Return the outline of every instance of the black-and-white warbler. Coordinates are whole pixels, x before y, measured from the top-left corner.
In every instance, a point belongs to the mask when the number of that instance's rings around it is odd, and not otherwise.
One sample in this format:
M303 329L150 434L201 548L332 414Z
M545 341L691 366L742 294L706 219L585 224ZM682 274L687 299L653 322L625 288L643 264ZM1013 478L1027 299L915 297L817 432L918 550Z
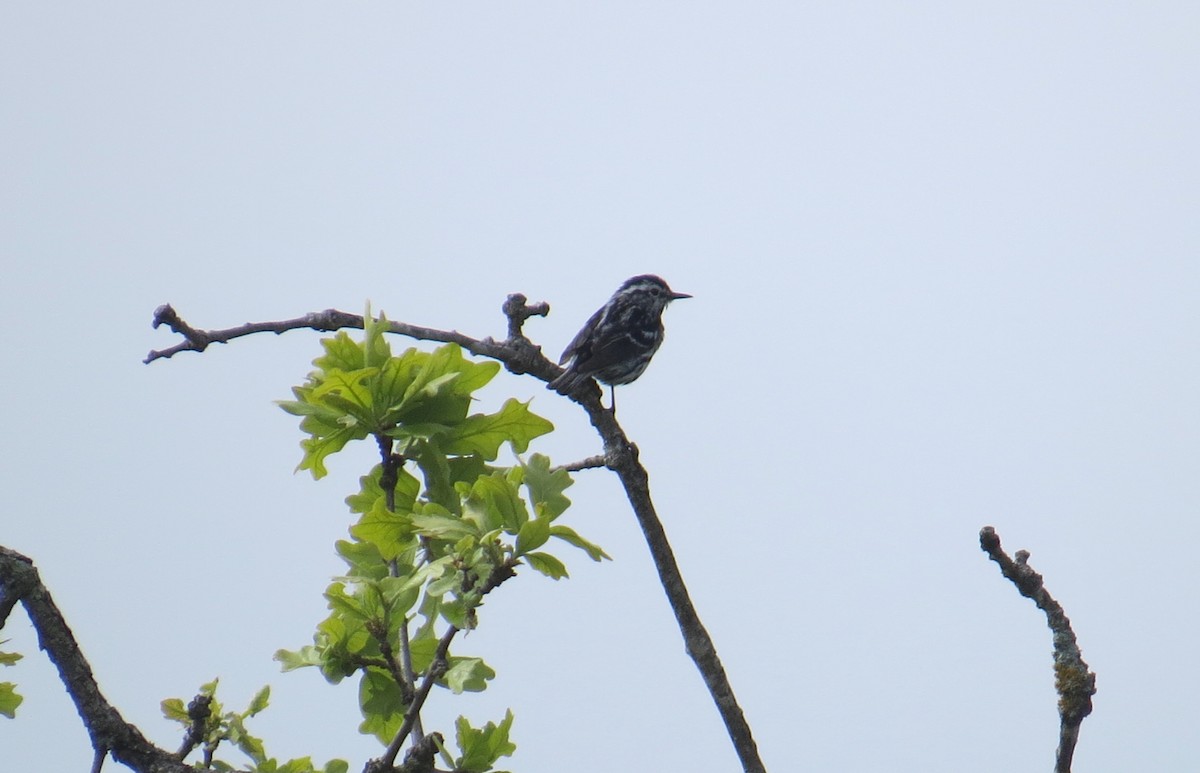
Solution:
M563 373L549 383L548 387L567 395L590 376L613 387L613 410L615 410L615 386L631 383L643 373L664 339L664 328L660 317L670 301L692 297L688 294L673 292L661 277L651 275L639 275L626 280L605 305L595 312L563 352L558 364L569 363Z

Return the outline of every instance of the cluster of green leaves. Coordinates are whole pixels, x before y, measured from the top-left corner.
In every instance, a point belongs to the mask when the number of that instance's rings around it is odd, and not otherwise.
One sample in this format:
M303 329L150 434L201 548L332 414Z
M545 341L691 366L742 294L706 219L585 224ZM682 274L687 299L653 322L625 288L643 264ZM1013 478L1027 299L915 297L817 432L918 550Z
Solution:
M351 539L337 542L336 550L349 569L326 590L331 615L319 624L312 645L275 655L286 670L317 666L331 683L358 674L362 730L389 744L403 725L418 686L427 677L455 693L483 690L496 673L481 658L454 654L438 660L438 642L449 629L474 629L483 597L525 565L557 580L568 575L562 560L543 549L553 537L582 549L595 561L608 557L601 549L556 520L571 503L562 493L573 481L539 453L522 460L531 440L552 430L551 423L529 411L528 404L509 399L497 412L468 414L475 393L500 370L496 362L468 362L455 344L427 352L410 349L394 357L385 338L386 319L367 324L361 344L343 332L323 341L324 351L304 385L294 388L295 400L280 403L284 410L301 417L303 459L298 466L319 478L326 474L325 460L353 440L374 439L384 460L360 479L360 489L346 500L357 519L350 529ZM459 755L452 763L455 770L483 773L516 748L508 739L512 714L476 730L460 717L457 735ZM517 464L505 467L494 464L506 443L515 452Z
M281 762L267 756L262 740L250 734L246 729L246 720L261 712L269 705L270 687L263 687L252 699L248 707L243 712L225 712L222 705L215 697L218 680L201 685L198 695L209 700L208 713L202 724L197 746L202 750L208 769L219 771L243 770L252 773L347 773L349 766L347 762L338 758L317 769L308 757ZM180 723L184 728L185 735L191 731L195 722L181 698L171 698L161 702L163 717ZM252 765L248 768L238 768L214 756L221 744L231 744L251 759Z
M0 682L0 715L11 719L15 717L16 710L23 700L23 696L16 692L16 685L11 682ZM7 666L13 665L24 656L20 654L0 651L0 665Z
M466 773L487 773L501 756L510 756L515 750L515 744L510 742L508 736L513 720L513 713L509 710L499 725L488 721L483 728L473 728L466 719L460 716L456 723L456 742L462 753L458 759L453 759L443 751L443 759L448 765L452 765L454 770Z

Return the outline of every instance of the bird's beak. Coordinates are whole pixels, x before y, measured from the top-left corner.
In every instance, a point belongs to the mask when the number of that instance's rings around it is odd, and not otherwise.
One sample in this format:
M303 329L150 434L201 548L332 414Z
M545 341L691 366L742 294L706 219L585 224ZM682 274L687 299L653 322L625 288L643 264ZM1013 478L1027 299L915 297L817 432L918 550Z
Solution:
M692 298L694 296L684 293L680 293L672 292L669 300L675 300Z

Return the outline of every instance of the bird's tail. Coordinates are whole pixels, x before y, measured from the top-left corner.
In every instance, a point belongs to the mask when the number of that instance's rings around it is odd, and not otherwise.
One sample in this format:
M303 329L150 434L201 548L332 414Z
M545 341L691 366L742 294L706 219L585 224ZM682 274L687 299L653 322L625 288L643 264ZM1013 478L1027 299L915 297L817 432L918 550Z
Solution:
M579 373L569 368L560 375L547 384L547 388L552 389L561 394L566 395L572 392L584 381L590 377L588 375Z

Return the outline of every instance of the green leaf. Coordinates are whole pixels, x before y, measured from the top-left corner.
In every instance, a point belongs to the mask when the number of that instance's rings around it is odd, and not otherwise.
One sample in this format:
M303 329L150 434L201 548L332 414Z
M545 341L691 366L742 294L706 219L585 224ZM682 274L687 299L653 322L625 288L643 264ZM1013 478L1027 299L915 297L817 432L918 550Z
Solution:
M478 362L473 362L460 357L457 366L460 376L454 385L454 390L461 395L470 395L489 383L499 371L501 367L499 363L491 360L485 360Z
M472 484L480 477L488 473L490 469L482 458L474 455L449 457L446 461L449 479L456 483Z
M521 556L545 544L549 539L551 532L551 525L549 519L534 519L526 522L521 527L518 533L516 543L516 555Z
M427 636L415 636L410 643L413 672L419 674L427 672L433 661L439 642L433 635Z
M514 717L510 709L499 725L489 722L481 729L473 729L465 717L460 716L456 722L456 740L462 755L455 763L455 768L466 773L484 773L492 769L497 760L503 756L511 756L517 747L508 739Z
M309 470L317 480L328 473L323 461L330 455L341 450L349 441L366 437L368 433L367 426L345 413L345 411L327 404L330 400L326 399L322 404L309 405L302 410L306 417L301 421L301 430L311 436L300 441L304 454L296 470ZM315 389L311 387L297 387L292 390L300 400L295 403L281 403L281 407L293 413L300 413L298 406L308 402Z
M479 657L449 657L450 666L442 680L455 694L460 694L465 691L474 692L483 691L487 686L487 681L495 677L496 672Z
M467 603L460 599L449 599L442 602L440 609L442 617L451 625L462 630L472 630L475 626L470 614L471 610Z
M433 502L445 508L447 512L456 511L459 506L458 496L454 490L450 467L447 458L436 441L437 440L420 441L408 454L417 461L425 480L426 496Z
M337 684L344 678L357 672L358 668L352 657L371 639L362 624L357 622L353 625L348 625L345 618L332 615L319 623L314 638L320 658L319 665L323 676L332 684Z
M463 580L461 576L457 573L446 573L438 579L431 582L426 586L425 592L431 596L441 596L447 593L457 591L461 588Z
M535 453L524 466L524 482L530 494L536 512L539 518L555 519L569 507L572 502L561 493L574 483L570 475L566 470L560 468L551 470L549 457Z
M291 760L277 767L272 763L276 763L273 759L268 761L269 766L259 766L254 773L315 773L315 769L313 765L310 757L304 757Z
M12 652L0 652L0 665L7 666L11 666L23 658L23 654Z
M370 614L360 599L353 595L347 594L345 584L340 582L329 585L324 595L328 602L330 610L355 620L364 620L369 618Z
M496 459L501 444L507 441L511 443L518 453L525 452L531 439L553 430L553 425L545 419L529 411L528 404L509 398L498 413L472 415L459 424L446 441L446 452L454 454L477 454L488 460Z
M424 536L455 541L465 536L469 535L478 537L480 533L478 528L472 523L463 519L447 515L439 515L435 514L425 515L413 515L412 522L418 533Z
M10 682L0 682L0 714L10 719L15 718L15 714L17 709L24 699L22 696L15 691L15 684Z
M413 546L413 523L411 515L389 511L384 500L380 498L371 509L361 517L358 523L350 528L351 535L357 539L375 545L383 561L391 561Z
M367 513L380 501L387 501L379 482L382 471L382 465L376 464L368 475L360 477L360 491L347 497L345 501L353 513ZM403 513L411 510L420 490L420 481L402 467L399 473L394 495L396 512Z
M515 534L528 520L528 511L516 488L501 471L490 475L477 478L471 487L469 496L466 498L464 518L476 523L481 531L490 531L501 528Z
M386 316L382 312L376 317L372 317L369 302L364 312L364 339L362 345L365 364L374 365L392 359L392 354L390 346L385 335L389 328Z
M337 554L348 564L350 570L349 574L354 577L377 579L387 576L388 568L375 544L344 540L339 540L334 543Z
M264 710L269 705L270 690L270 686L265 686L256 693L247 709L242 715L245 718L254 716Z
M393 621L399 622L418 599L420 592L419 587L415 587L408 582L409 578L402 576L396 577L387 577L378 581L386 607L387 613Z
M490 382L500 368L499 363L489 360L476 363L464 359L461 348L455 344L447 344L435 350L428 358L422 369L413 380L409 392L411 396L423 391L429 393L429 386L447 373L453 373L457 376L452 382L452 392L461 396L467 396Z
M366 367L349 371L335 370L326 371L307 397L307 401L314 404L323 404L336 410L340 410L346 417L352 417L356 422L364 424L369 430L374 415L372 394L369 382L380 373L378 367Z
M543 574L556 580L569 576L565 566L560 560L550 554L542 552L528 553L523 557L529 564L533 568Z
M602 548L578 535L573 529L564 525L556 525L550 527L550 535L561 539L576 547L582 549L595 561L606 559L611 560L611 558Z
M335 759L327 762L321 773L347 773L349 769L349 762L339 759Z
M191 726L191 721L183 701L179 698L169 698L160 702L160 707L163 717L169 720L179 722L185 726Z
M272 658L281 664L281 671L286 672L301 668L321 665L321 658L318 648L312 645L307 645L296 651L278 649Z
M339 331L333 337L324 339L320 342L325 350L325 355L314 360L313 364L321 371L343 370L348 371L364 367L367 364L363 347L357 342L351 339L347 331Z
M389 674L375 668L367 668L360 681L359 696L360 707L364 720L359 727L361 733L374 735L383 745L389 743L402 724L406 708L399 688Z
M232 715L227 717L226 731L229 739L238 749L248 756L258 765L265 763L267 759L264 746L262 740L250 734L244 726L241 716Z

